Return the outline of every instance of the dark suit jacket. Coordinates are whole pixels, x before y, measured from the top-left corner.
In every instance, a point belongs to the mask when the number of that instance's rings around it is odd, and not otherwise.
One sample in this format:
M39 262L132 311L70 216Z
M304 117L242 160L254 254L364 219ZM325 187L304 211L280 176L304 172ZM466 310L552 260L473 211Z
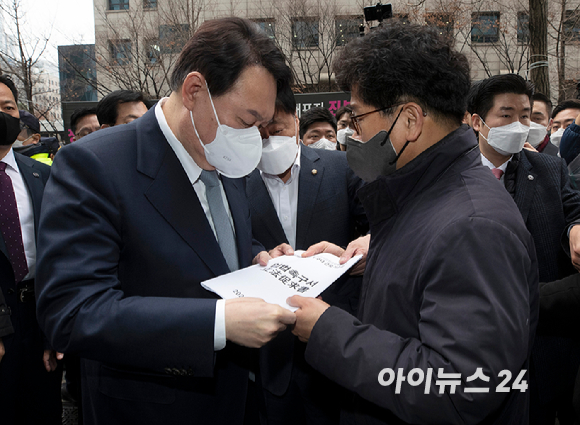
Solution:
M306 351L306 360L324 374L357 394L352 407L345 412L356 416L352 423L369 425L410 423L465 424L527 424L529 394L517 391L502 393L494 390L502 380L498 373L506 369L516 377L522 369L526 369L537 322L538 283L537 264L533 241L509 195L488 170L481 165L480 154L473 131L468 126L462 126L394 173L366 185L358 193L367 213L371 227L371 239L357 319L335 307L327 309L314 326ZM413 386L405 379L397 394L395 380L388 386L379 385L379 373L385 368L402 369L406 378L413 368L420 369L428 382ZM436 383L439 368L461 374L462 382L453 395L447 388L442 395ZM480 367L490 381L465 381ZM465 393L465 387L489 388L489 393ZM432 380L426 378L431 368Z
M14 275L4 240L0 232L0 339L14 332L16 324L12 323L10 316L10 310L16 311L17 296ZM28 189L32 202L34 218L35 237L37 238L41 204L44 188L50 174L50 167L47 166L20 154L15 153L15 158L25 184Z
M242 422L249 371L241 364L247 352L231 342L223 351L214 352L214 327L216 296L200 287L200 282L228 272L227 265L194 190L176 156L166 140L152 110L132 123L98 131L80 141L65 147L57 155L46 190L40 226L37 279L38 315L40 323L55 348L60 351L78 353L83 359L83 405L86 423L126 424L131 423L197 423L236 424ZM245 195L245 180L222 178L234 222L240 266L249 266L253 257L250 215Z
M538 260L540 281L548 282L563 278L576 272L571 263L569 255L569 240L567 234L569 227L580 222L580 193L571 187L566 164L561 158L524 150L516 155L506 170L505 183L506 189L511 193L534 240ZM538 335L532 354L530 370L530 384L532 419L548 408L550 404L557 403L559 399L570 399L575 377L580 361L580 344L572 339L554 336Z
M297 212L296 249L303 250L316 243L325 240L344 247L352 240L356 230L364 235L368 230L368 222L361 203L356 195L357 190L364 184L352 171L348 166L344 152L313 149L302 145L301 150ZM251 210L253 236L268 250L288 241L278 217L267 188L258 169L248 176L246 189ZM288 329L260 351L260 368L263 386L275 395L283 395L287 390L291 376L294 353L294 338ZM350 278L346 276L322 294L323 300L340 307L352 312L356 307L362 279L358 277Z

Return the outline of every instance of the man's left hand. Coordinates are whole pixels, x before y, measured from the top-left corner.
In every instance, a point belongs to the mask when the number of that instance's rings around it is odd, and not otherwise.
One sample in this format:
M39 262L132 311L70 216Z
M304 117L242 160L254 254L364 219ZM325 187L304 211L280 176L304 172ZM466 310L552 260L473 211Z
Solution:
M53 350L44 350L43 357L43 362L46 370L49 372L56 370L57 366L57 360L61 360L64 358L64 354L62 353L57 352Z
M283 243L268 252L264 251L261 252L253 259L252 264L259 264L262 266L266 266L269 260L278 257L285 255L294 255L294 250L289 244Z
M295 312L296 316L296 321L292 333L298 337L303 342L308 342L313 328L320 317L330 306L330 305L320 299L296 295L288 298L287 303L291 306L300 308Z
M571 258L573 266L580 272L580 225L576 225L571 228L569 236Z

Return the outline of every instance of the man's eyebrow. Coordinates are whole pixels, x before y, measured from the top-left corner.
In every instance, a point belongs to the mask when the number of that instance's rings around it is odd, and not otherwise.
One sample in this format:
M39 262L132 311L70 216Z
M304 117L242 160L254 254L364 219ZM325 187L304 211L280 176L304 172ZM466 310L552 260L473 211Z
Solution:
M254 116L258 121L264 121L264 118L256 111L251 109L246 111L248 112Z

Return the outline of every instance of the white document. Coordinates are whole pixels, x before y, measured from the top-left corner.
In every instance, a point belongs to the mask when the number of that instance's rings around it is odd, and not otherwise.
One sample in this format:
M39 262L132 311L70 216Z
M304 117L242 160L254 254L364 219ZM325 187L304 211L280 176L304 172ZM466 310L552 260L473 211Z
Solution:
M298 308L287 305L286 300L293 295L299 295L307 297L317 297L335 281L361 259L361 255L355 256L343 265L339 264L339 257L325 253L306 258L300 257L304 251L295 251L295 256L283 256L270 260L267 266L255 265L205 281L200 283L204 288L217 294L224 299L231 299L239 297L251 297L260 298L269 303L276 304L293 311Z

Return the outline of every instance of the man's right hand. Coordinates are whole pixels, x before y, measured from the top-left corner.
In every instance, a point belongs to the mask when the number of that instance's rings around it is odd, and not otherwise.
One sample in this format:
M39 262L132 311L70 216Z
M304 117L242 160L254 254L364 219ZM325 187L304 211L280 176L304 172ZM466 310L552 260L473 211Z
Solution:
M296 317L294 313L277 305L267 303L263 300L258 298L237 298L225 300L226 339L243 346L254 348L260 348L275 337L277 334L286 329L287 325L292 325L296 322Z
M1 361L5 353L5 349L1 338L0 339L0 361Z

